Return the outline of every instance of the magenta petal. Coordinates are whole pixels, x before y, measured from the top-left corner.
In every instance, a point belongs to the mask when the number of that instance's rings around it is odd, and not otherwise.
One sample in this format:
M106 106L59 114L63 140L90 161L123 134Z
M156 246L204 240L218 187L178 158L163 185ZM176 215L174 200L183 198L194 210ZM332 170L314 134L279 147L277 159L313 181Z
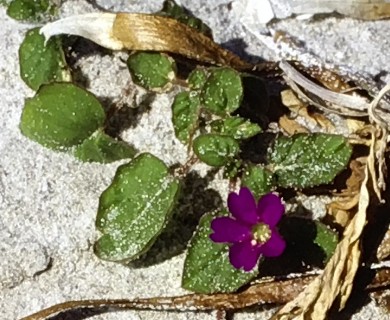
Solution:
M276 230L272 230L272 234L270 239L260 247L260 253L264 255L266 257L276 257L281 255L284 251L286 247L286 243L285 241Z
M246 271L251 271L255 267L260 256L260 247L251 245L251 240L247 240L239 243L235 243L230 247L229 254L229 259L231 264L237 269L243 268L245 272Z
M216 217L211 223L211 229L215 232L210 235L210 239L215 242L227 242L232 243L245 240L251 238L251 231L249 227L231 218L227 217Z
M285 210L285 208L280 198L276 195L272 193L268 193L259 199L257 212L260 218L260 221L268 224L271 228L276 226L276 225L280 220Z
M240 189L239 194L234 193L230 193L228 197L228 207L233 216L238 220L252 225L258 222L259 219L257 214L256 207L256 202L251 192L248 188L244 187Z

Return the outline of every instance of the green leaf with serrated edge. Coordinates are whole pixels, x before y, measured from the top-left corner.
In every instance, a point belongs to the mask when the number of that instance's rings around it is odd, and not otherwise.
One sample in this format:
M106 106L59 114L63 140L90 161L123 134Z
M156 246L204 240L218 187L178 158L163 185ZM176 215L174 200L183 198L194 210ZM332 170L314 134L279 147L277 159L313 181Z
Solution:
M332 182L336 175L346 167L351 156L352 150L346 139L342 136L317 133L319 134L298 134L291 137L278 136L268 155L271 170L273 171L277 179L277 185L283 187L309 187Z
M268 170L260 166L248 165L245 169L241 181L242 186L248 187L252 192L255 198L258 199L263 195L270 192L273 184L273 177L272 173Z
M99 201L99 206L96 221L96 227L103 235L95 244L95 254L102 259L112 261L129 261L135 259L150 248L171 217L173 208L177 199L180 184L170 175L167 167L161 160L150 154L145 153L140 155L131 162L119 167L111 184L102 194Z
M193 149L198 158L202 161L211 166L222 166L231 161L234 156L238 154L239 150L239 146L236 140L228 136L224 136L215 134L205 134L201 135L194 139L193 144Z
M194 70L189 74L187 81L189 85L189 88L193 90L198 90L202 89L208 77L207 71L205 69L201 68L198 68Z
M216 120L210 123L212 133L216 133L230 136L238 140L242 139L246 139L254 136L262 131L260 127L256 124L252 123L244 118L236 117L228 117L228 118Z
M338 234L334 231L324 224L318 221L315 221L316 229L316 236L314 242L316 244L324 251L325 255L324 263L328 262L329 260L332 256L337 246L338 242Z
M60 38L50 38L46 44L44 36L39 34L39 28L35 28L27 32L27 33L19 49L19 53L20 75L23 80L31 89L36 90L43 84L46 84L52 82L71 81L71 75L67 67L63 51L62 50Z
M203 88L201 97L202 99L202 103L209 112L219 115L224 116L236 110L240 105L243 94L243 89L239 73L230 68L213 68Z
M85 162L89 162L110 163L119 160L129 158L133 158L136 153L135 149L126 143L109 136L100 130L98 130L81 144L75 147L73 154L80 160Z
M200 108L200 102L199 95L195 92L182 92L177 94L172 105L172 120L176 136L180 141L184 143L188 143L197 126L198 122L198 116Z
M147 89L162 89L174 80L175 78L176 67L173 59L164 54L159 53L137 52L137 53L130 55L127 61L127 65L132 76L133 82Z
M7 11L7 15L12 18L16 20L25 21L37 22L43 17L46 12L52 11L53 4L48 0L13 0L9 5Z
M163 5L163 9L159 13L159 14L168 16L177 20L182 23L187 25L210 37L212 36L211 29L203 22L199 19L192 15L189 11L182 7L178 5L172 0L165 0Z
M64 150L69 147L79 144L86 139L104 124L105 116L103 108L94 95L83 89L71 83L51 83L40 88L34 97L26 100L24 108L22 112L20 128L24 135L48 148L59 150Z
M185 261L182 282L182 287L188 290L200 293L210 294L220 292L234 292L241 287L253 279L258 273L256 266L251 272L246 272L242 270L234 268L231 264L228 257L228 244L214 243L209 237L212 232L210 226L212 219L218 216L227 216L228 212L224 211L216 214L206 214L201 219L198 228L193 237L190 244Z

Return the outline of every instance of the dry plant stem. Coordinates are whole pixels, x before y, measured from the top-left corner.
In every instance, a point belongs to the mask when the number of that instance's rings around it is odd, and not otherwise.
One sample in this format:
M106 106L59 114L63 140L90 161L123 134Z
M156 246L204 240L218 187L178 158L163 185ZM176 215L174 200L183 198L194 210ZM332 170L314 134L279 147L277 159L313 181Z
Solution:
M22 320L44 320L64 312L77 309L90 308L98 309L107 308L112 311L117 310L153 310L176 311L195 311L230 310L236 310L260 304L275 303L279 304L289 301L299 294L316 276L311 275L292 279L271 281L255 284L244 291L239 293L206 295L204 294L192 294L176 297L161 297L129 300L125 299L99 300L91 300L71 301L58 304L21 319ZM383 290L390 285L390 268L379 268L376 272L371 284L367 286L367 290L374 291Z
M384 177L386 169L385 160L384 158L387 145L388 136L389 136L388 128L389 124L381 115L378 111L378 107L380 102L390 90L390 83L383 88L381 90L375 98L371 103L368 110L368 114L371 121L377 124L381 129L381 138L379 142L378 150L377 154L378 164L379 178L377 184L377 188L384 190L386 186L385 183L385 177Z
M366 111L368 108L368 104L367 100L361 97L348 95L331 91L316 84L303 75L286 61L281 61L279 64L280 68L284 71L286 81L288 82L294 91L298 91L297 93L304 98L323 110L328 111L346 116L350 116L359 117L366 116ZM305 89L304 90L328 103L327 105L316 102L300 89L297 89L297 85ZM291 86L292 81L296 86Z

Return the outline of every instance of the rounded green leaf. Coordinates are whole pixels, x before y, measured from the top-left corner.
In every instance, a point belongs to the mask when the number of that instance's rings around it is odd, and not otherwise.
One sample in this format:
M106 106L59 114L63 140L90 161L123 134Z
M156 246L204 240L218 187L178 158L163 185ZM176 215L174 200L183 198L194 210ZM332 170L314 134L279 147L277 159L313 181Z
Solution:
M249 165L244 172L241 180L242 186L248 187L252 192L256 199L259 199L263 195L270 192L272 187L273 180L273 176L271 172L263 167L253 165Z
M338 242L338 236L337 232L331 229L327 226L319 221L315 221L316 231L316 236L314 242L316 244L321 247L325 255L324 264L329 261L333 254L336 249Z
M222 166L230 162L233 157L238 154L239 150L239 145L236 140L228 136L219 135L215 134L205 134L201 135L194 139L193 144L193 149L198 158L202 161L211 166Z
M61 41L57 38L50 38L46 45L44 36L39 34L39 28L35 28L27 32L27 33L19 49L19 53L20 75L23 80L31 89L36 90L43 84L52 82L71 81L71 76L67 67L61 45Z
M225 211L217 214L207 214L201 218L198 228L191 241L184 264L182 283L182 287L188 290L200 293L212 294L218 292L234 292L254 278L258 273L257 268L250 272L244 272L243 270L235 269L231 264L228 257L228 244L223 244L215 243L210 240L209 236L212 232L210 225L212 220L217 216L225 216L229 214Z
M188 143L192 135L197 127L198 121L198 116L200 108L200 104L199 95L194 92L182 92L177 94L172 105L172 120L176 136L180 141L184 143Z
M228 117L228 118L216 120L210 123L212 132L230 136L238 140L242 139L246 139L254 136L261 132L261 128L256 124L249 121L243 118L237 117Z
M96 228L104 234L95 244L95 254L102 259L112 261L127 261L135 259L140 255L148 250L166 225L167 221L171 218L172 209L176 201L179 189L179 183L170 175L166 166L161 160L150 154L142 154L131 162L119 167L111 185L101 194L96 221Z
M133 81L137 84L147 89L161 89L171 83L175 78L175 73L176 67L173 59L163 54L158 53L138 52L137 53L130 55L127 61L127 65L132 76Z
M136 150L125 142L117 140L109 136L102 131L98 130L81 144L76 146L74 153L75 157L85 162L89 162L110 163L119 160L129 158L133 158L136 153Z
M50 10L52 6L49 0L13 0L9 5L7 11L7 15L16 20L27 21L39 21L43 14Z
M212 113L219 115L226 115L236 110L240 105L243 94L243 89L240 75L234 70L230 68L217 68L211 70L211 74L207 80L202 91L202 102L207 110L208 110Z
M208 77L206 70L204 69L196 68L198 69L193 70L188 77L187 81L189 85L189 87L193 90L198 90L202 89Z
M277 179L277 185L283 187L297 187L304 188L332 182L336 175L342 171L347 166L352 152L352 148L343 136L317 133L319 134L299 134L289 137L279 136L276 140L274 145L268 155L270 166Z
M52 84L42 86L33 98L27 99L22 114L20 128L24 135L48 148L62 150L75 145L79 144L103 125L105 118L105 113L100 103L95 96L83 89L71 83L50 83Z

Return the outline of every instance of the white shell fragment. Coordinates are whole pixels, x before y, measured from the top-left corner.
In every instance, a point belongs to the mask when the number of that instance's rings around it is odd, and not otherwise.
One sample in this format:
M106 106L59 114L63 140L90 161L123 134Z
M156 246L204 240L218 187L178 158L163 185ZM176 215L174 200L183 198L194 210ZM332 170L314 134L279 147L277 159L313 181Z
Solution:
M119 50L123 49L123 44L112 37L112 30L114 22L116 18L116 13L90 13L86 14L73 16L58 20L47 24L40 29L40 33L43 34L47 42L52 36L63 34L66 34L80 36L90 40L106 48L113 50Z

